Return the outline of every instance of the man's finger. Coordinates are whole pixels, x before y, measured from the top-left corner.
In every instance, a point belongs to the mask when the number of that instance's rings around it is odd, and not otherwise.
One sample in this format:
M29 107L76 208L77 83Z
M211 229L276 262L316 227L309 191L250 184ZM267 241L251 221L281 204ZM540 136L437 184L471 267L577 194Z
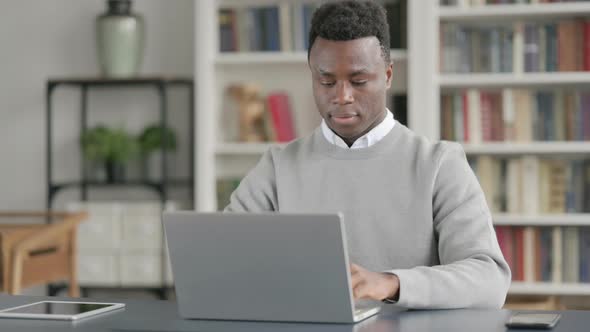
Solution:
M361 280L353 289L353 295L355 300L357 300L365 298L367 295L367 286L366 282L362 281Z
M360 274L356 273L351 276L351 288L354 289L362 280L362 278Z

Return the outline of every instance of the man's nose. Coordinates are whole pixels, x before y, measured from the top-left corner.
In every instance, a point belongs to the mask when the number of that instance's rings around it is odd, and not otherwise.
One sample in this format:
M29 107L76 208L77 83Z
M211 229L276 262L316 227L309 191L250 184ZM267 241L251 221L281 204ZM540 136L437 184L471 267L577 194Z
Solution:
M336 84L336 95L333 102L339 105L344 105L352 103L354 101L352 87L350 83L348 82L340 82Z

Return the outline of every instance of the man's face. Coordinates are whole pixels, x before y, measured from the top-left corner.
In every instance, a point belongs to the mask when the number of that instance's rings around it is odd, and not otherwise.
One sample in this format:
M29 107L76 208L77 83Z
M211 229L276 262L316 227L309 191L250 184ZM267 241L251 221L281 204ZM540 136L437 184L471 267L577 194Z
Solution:
M384 118L386 114L385 106L386 92L391 85L392 71L392 65L385 62L382 56L380 44L376 37L368 37L347 41L332 41L317 37L311 49L309 63L312 74L314 96L316 104L320 114L330 128L349 145L380 123Z

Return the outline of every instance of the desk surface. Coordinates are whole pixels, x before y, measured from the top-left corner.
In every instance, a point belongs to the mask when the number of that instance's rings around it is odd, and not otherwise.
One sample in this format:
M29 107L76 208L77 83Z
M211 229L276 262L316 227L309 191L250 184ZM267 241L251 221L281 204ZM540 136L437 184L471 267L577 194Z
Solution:
M254 332L275 331L349 332L366 331L382 332L387 331L405 332L426 331L506 331L504 323L511 312L504 310L444 310L422 311L400 311L393 306L386 306L380 314L355 325L337 324L310 324L221 321L184 320L178 317L175 302L165 301L112 300L112 302L123 302L127 304L126 309L77 322L41 320L0 319L0 331L111 331L131 332L136 331L188 331L209 332L232 331L250 331ZM553 331L586 331L590 325L590 312L580 311L564 311L562 319ZM64 298L12 296L0 296L0 309L47 299L60 300L69 300ZM103 299L89 301L108 302Z

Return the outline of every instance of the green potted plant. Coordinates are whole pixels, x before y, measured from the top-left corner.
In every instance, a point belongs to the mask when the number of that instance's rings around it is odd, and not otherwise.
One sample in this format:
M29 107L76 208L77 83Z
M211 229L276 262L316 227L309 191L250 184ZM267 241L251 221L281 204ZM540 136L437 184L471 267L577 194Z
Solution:
M138 138L142 161L142 172L145 179L152 178L157 178L159 174L158 169L159 161L161 157L157 158L157 153L165 150L173 152L176 151L177 145L177 139L175 131L168 127L164 127L159 124L153 124L144 128L144 129Z
M104 166L107 182L112 183L124 180L125 166L127 162L137 155L138 149L137 141L123 129L113 129L100 125L85 132L81 138L81 144L84 155L89 161L100 163Z

